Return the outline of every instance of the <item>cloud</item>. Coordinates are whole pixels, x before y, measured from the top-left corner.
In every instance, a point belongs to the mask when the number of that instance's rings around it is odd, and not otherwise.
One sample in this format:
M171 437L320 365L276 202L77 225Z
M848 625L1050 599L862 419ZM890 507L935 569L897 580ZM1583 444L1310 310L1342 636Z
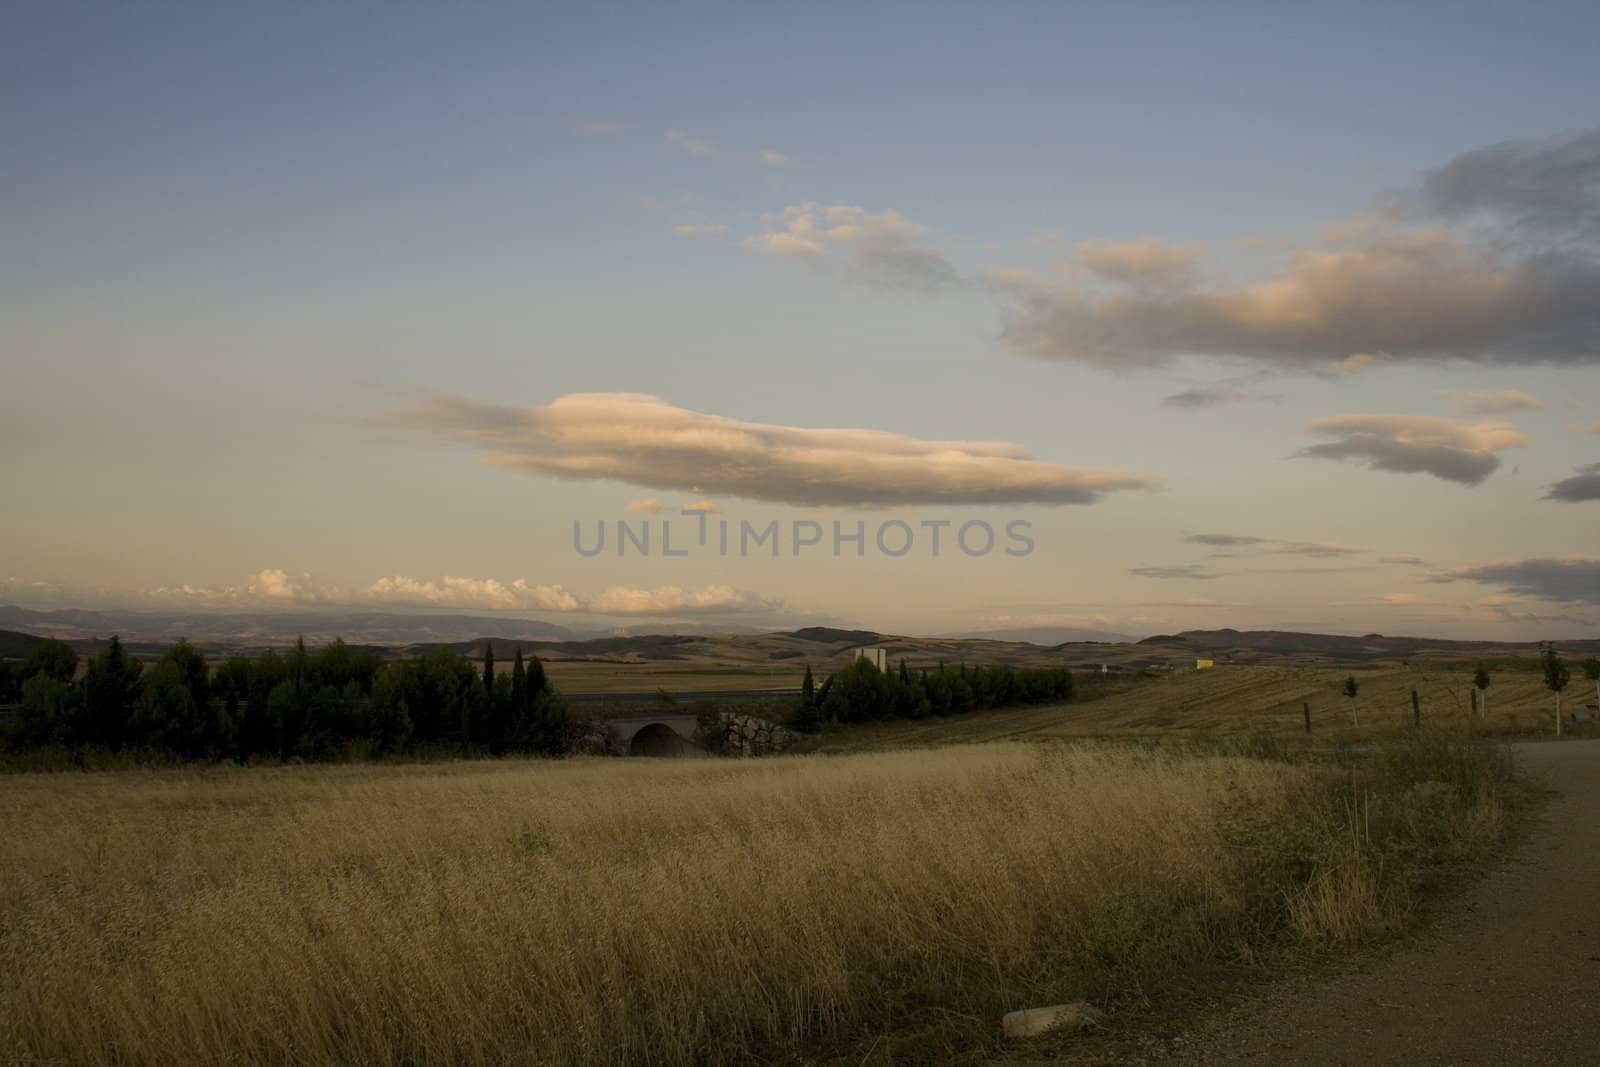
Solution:
M918 246L927 228L892 210L872 213L861 207L843 204L827 205L809 202L787 207L780 213L764 217L767 231L747 237L746 245L770 255L800 261L859 281L888 288L932 292L960 285L962 280L951 263L940 253Z
M715 154L715 149L709 142L692 136L678 129L667 129L664 133L665 140L676 145L692 156L709 156Z
M1191 609L1240 609L1253 607L1254 605L1246 603L1217 601L1209 598L1187 598L1177 601L1141 602L1140 607Z
M486 463L521 473L578 481L608 480L651 489L713 494L799 506L889 506L909 504L1088 504L1114 491L1154 488L1150 478L1128 470L1070 466L1034 460L1019 446L1008 442L928 440L870 429L804 428L744 421L682 409L653 396L617 392L566 395L545 406L511 407L434 393L381 417L380 422L441 443L465 445L482 451Z
M772 149L767 149L762 151L759 155L760 160L765 164L772 167L780 167L784 166L788 163L788 159L784 154Z
M1186 542L1222 547L1231 547L1255 545L1270 543L1270 539L1246 535L1201 533L1184 536Z
M1199 261L1200 246L1171 244L1151 238L1123 242L1085 241L1076 246L1076 261L1085 271L1106 281L1157 292L1179 290L1197 282L1202 273Z
M1468 414L1502 414L1523 411L1543 410L1544 405L1536 396L1519 390L1501 390L1454 393L1456 410Z
M664 507L663 502L656 498L647 498L630 501L626 506L625 510L631 513L653 513L660 512Z
M1112 367L1147 368L1187 355L1247 358L1287 368L1344 372L1372 365L1364 356L1381 353L1394 361L1462 361L1513 365L1539 362L1589 364L1600 361L1600 317L1594 302L1600 275L1600 132L1540 145L1504 145L1463 156L1292 253L1277 272L1255 281L1233 282L1199 264L1193 248L1146 239L1128 244L1079 244L1073 263L1051 275L1003 269L988 276L1013 305L1005 338L1018 350L1041 358Z
M1162 401L1165 405L1183 408L1206 408L1241 402L1275 399L1276 394L1247 389L1234 385L1224 383L1214 386L1193 388L1166 396Z
M1380 557L1380 562L1385 564L1415 566L1426 566L1426 562L1423 558L1413 555L1385 555Z
M720 513L722 508L716 503L709 500L699 500L686 503L681 510L692 512L698 512L710 514Z
M1381 364L1389 358L1385 353L1353 353L1341 359L1331 361L1324 366L1326 373L1336 376L1347 376L1356 374Z
M1221 577L1221 575L1207 570L1202 564L1182 564L1169 566L1142 566L1129 569L1129 574L1141 577L1165 579L1184 579L1209 580Z
M1257 536L1213 533L1197 533L1184 536L1184 542L1219 547L1239 548L1243 547L1256 548L1268 553L1306 556L1316 558L1335 558L1363 554L1365 549L1329 543L1284 540Z
M1600 436L1600 423L1595 424L1581 429L1581 432L1590 434Z
M1566 239L1600 234L1600 130L1538 142L1505 142L1469 152L1445 165L1425 173L1419 186L1387 198L1384 206L1391 214L1405 218L1439 219L1480 226L1500 235L1530 241L1543 237Z
M1576 468L1575 474L1549 486L1543 499L1567 502L1583 502L1600 500L1600 462Z
M765 612L780 609L783 601L724 586L709 586L699 590L689 590L674 586L651 589L610 588L592 598L585 609L593 613L623 615L650 615Z
M555 585L538 585L519 579L505 583L496 579L447 576L437 580L398 575L380 578L365 586L348 589L317 584L307 576L292 577L280 569L266 569L236 585L219 588L196 587L188 584L145 591L143 599L214 607L320 606L324 607L417 608L481 611L530 611L616 615L653 615L735 613L779 610L783 600L719 585L692 590L672 585L649 589L614 586L586 599Z
M1365 599L1333 602L1330 606L1345 607L1372 606L1387 606L1406 607L1435 605L1437 602L1423 597L1419 594L1408 592L1392 592Z
M435 582L397 575L378 579L354 597L352 602L396 606L420 606L483 610L539 610L564 612L578 610L579 600L560 586L530 585L521 578L506 585L494 579L481 579L447 576Z
M726 233L727 227L721 224L681 224L673 227L672 231L675 236L688 238L720 236Z
M1496 451L1526 445L1526 438L1506 423L1462 424L1437 416L1368 415L1338 415L1312 422L1309 431L1335 439L1300 450L1294 458L1318 458L1359 463L1376 470L1403 473L1423 473L1462 484L1479 484L1501 465Z
M1516 594L1550 601L1600 605L1600 560L1573 555L1553 558L1537 558L1514 561L1503 561L1474 566L1433 571L1422 579L1428 582L1470 581L1497 586Z

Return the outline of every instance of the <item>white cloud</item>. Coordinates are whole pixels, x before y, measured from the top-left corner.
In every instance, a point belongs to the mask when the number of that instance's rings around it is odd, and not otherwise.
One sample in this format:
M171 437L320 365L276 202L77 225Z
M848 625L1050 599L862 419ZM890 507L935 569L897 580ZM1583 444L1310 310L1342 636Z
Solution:
M538 610L563 612L577 610L580 604L579 600L560 586L530 585L520 578L506 585L494 579L481 579L447 576L436 582L397 575L378 579L351 599L353 603L401 606L420 606L483 610Z
M380 578L367 585L348 589L314 583L308 575L292 578L280 569L266 569L236 585L219 588L198 587L188 584L145 591L141 599L162 603L233 609L308 606L351 608L424 608L463 611L526 611L615 615L650 615L736 613L779 610L783 600L718 584L693 590L673 585L647 589L613 586L587 599L556 585L532 584L522 579L505 582L496 579L447 576L436 580L397 575Z
M746 245L770 255L801 261L818 268L834 270L852 279L886 287L931 292L961 284L959 274L942 254L919 246L928 229L893 210L872 213L861 207L843 204L827 205L809 202L785 208L780 214L765 216L766 232L747 237Z
M1295 456L1355 462L1376 470L1400 473L1426 473L1441 479L1466 484L1479 484L1500 466L1499 450L1527 445L1526 437L1503 422L1465 424L1434 416L1373 415L1336 415L1313 422L1309 431L1335 440L1303 449Z
M655 513L661 511L665 506L658 498L648 498L630 501L626 506L626 510L631 513Z
M673 585L653 589L609 588L592 598L587 605L587 610L594 613L622 615L667 615L676 614L765 612L780 609L783 602L725 586L710 586L697 590L688 590Z
M1129 470L1070 466L1032 459L1019 445L1001 441L926 440L877 430L845 428L803 428L738 420L682 409L650 395L594 393L566 395L543 407L510 407L434 393L409 407L387 413L383 421L440 442L467 445L485 452L484 461L512 471L571 480L611 480L650 489L715 494L793 505L888 506L910 504L1086 504L1114 491L1153 488L1152 479Z
M666 140L676 145L692 156L708 156L714 154L715 150L709 142L690 135L678 129L667 129L664 134Z
M788 163L788 159L784 154L772 149L765 149L760 154L760 158L763 163L772 167L780 167L784 166Z
M1453 396L1456 410L1466 414L1501 414L1522 411L1542 410L1544 406L1537 396L1518 390L1507 389L1501 390L1466 392L1447 391Z
M722 510L718 504L709 500L698 500L684 504L682 510L692 512L698 512L710 514L718 513Z
M720 236L726 233L727 227L721 224L681 224L673 227L673 232L675 236L687 238Z

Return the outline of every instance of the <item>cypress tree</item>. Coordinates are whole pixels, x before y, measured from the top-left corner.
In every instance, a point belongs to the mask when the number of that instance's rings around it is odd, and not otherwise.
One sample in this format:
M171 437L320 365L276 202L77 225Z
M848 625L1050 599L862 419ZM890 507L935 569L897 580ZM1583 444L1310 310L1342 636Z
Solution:
M530 655L527 668L527 677L529 697L531 699L548 688L548 683L544 669L541 662L536 655Z
M519 718L526 713L528 697L527 674L520 647L517 646L512 675L511 690L512 713L514 718Z
M492 700L494 685L494 656L492 642L486 638L484 647L483 666L483 682L486 695Z

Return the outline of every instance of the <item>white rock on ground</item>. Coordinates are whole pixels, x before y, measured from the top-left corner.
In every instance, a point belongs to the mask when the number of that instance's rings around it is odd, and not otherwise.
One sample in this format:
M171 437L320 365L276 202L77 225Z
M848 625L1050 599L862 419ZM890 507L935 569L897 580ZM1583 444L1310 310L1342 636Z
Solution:
M1023 1038L1037 1036L1051 1030L1076 1030L1096 1025L1104 1019L1103 1013L1085 1001L1009 1012L1002 1019L1002 1029L1005 1036L1012 1038Z

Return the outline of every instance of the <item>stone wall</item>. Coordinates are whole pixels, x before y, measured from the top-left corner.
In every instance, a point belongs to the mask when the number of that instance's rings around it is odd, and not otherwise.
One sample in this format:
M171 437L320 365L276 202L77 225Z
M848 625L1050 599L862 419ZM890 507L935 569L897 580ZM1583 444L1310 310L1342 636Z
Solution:
M800 738L798 734L778 724L755 716L720 712L701 721L700 731L703 742L710 751L729 756L758 756L782 752L793 746Z

